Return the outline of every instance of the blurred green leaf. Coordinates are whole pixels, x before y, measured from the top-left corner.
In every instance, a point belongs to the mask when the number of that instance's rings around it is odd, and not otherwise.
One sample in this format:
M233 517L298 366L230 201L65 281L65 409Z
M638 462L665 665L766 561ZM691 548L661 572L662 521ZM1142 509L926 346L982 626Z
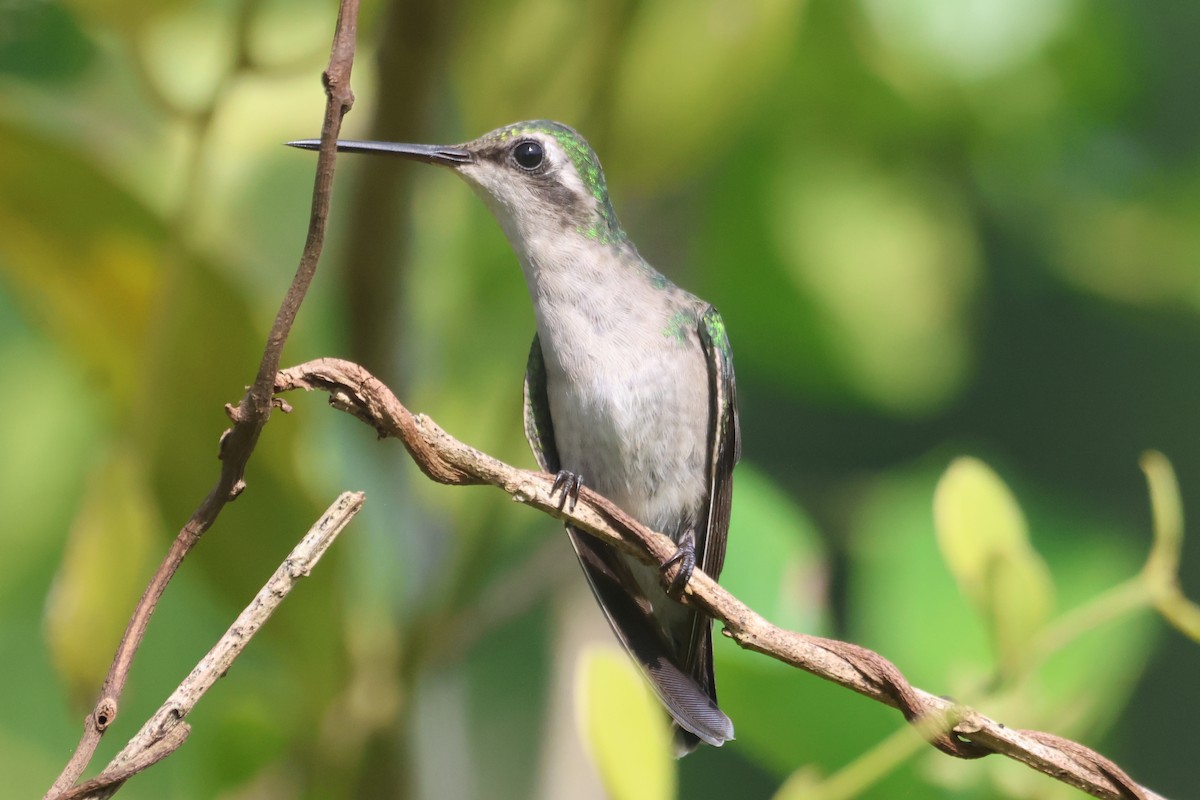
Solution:
M185 12L191 8L202 4L204 0L164 0L150 9L135 0L63 0L63 4L84 19L109 29L115 30L124 34L135 35L147 25L159 20L170 17L171 13Z
M1061 735L1089 738L1097 736L1117 719L1134 689L1161 631L1157 626L1148 624L1152 617L1148 609L1122 615L1090 629L1080 631L1041 665L1032 679L1024 681L1012 701L1029 726L1046 728ZM1137 553L1118 539L1094 536L1085 552L1079 553L1073 561L1054 561L1055 583L1063 605L1076 609L1092 602L1103 602L1106 591L1119 586L1137 560Z
M0 223L7 233L0 240L0 273L34 319L43 326L92 373L100 388L119 403L128 403L138 386L136 352L143 346L164 272L159 249L164 243L163 227L135 199L111 182L80 154L0 122L0 149L9 155L0 161Z
M547 117L571 121L588 112L589 100L598 82L605 77L596 70L610 54L604 49L617 43L609 37L616 35L622 11L604 6L573 6L552 0L520 0L511 4L475 3L470 14L463 15L454 41L457 49L451 65L462 78L458 83L463 94L468 129L461 138L470 138L505 123ZM479 80L480 75L504 76L502 80Z
M55 349L16 325L0 324L0 369L5 375L34 377L37 393L9 392L0 398L0 437L6 456L0 463L0 487L10 502L4 503L5 531L3 546L5 566L0 580L0 603L14 601L53 564L66 537L65 531L76 510L79 495L88 471L89 452L101 435L103 414L89 394L89 386ZM17 322L16 311L0 296L0 319ZM37 497L56 497L56 502L37 502ZM47 452L56 454L54 460L43 457Z
M829 566L814 525L801 508L751 462L744 461L737 467L727 556L720 582L732 593L770 621L786 629L815 634L826 633L829 623ZM784 773L794 764L797 738L809 728L803 721L811 712L813 702L831 702L837 698L823 698L820 683L792 668L764 656L736 648L718 636L714 646L722 706L735 721L737 736L736 747L758 762Z
M950 4L929 0L899 4L878 0L863 0L862 5L875 33L886 46L901 51L909 62L918 62L932 73L962 80L981 80L1030 60L1071 22L1076 4L1070 0L972 0Z
M43 794L49 785L42 776L56 774L62 767L60 751L42 747L31 740L27 727L13 728L0 723L0 767L4 768L7 775L5 791L13 796L32 797Z
M814 765L826 772L850 760L897 726L895 712L844 690L840 687L758 653L742 650L718 637L716 644L718 692L721 706L735 723L736 740L724 746L739 753L780 780L802 765Z
M584 728L583 735L609 796L618 800L667 800L675 796L676 778L670 729L660 704L627 656L615 648L597 649L582 653L577 669L576 688L577 714Z
M129 450L116 450L92 472L84 500L74 522L59 571L47 603L45 621L47 638L58 670L80 708L94 694L109 665L113 651L149 574L153 558L151 547L160 524L142 463Z
M818 534L811 520L773 481L750 462L743 462L737 467L727 555L720 582L745 603L775 624L792 630L814 633L825 631L828 599L828 566Z
M1055 266L1067 280L1085 290L1119 303L1135 306L1173 306L1181 302L1200 308L1200 273L1195 266L1200 257L1200 234L1193 225L1195 209L1173 197L1162 197L1162 190L1148 197L1116 198L1082 191L1060 202L1053 229L1048 232L1055 255ZM1117 153L1112 156L1130 158L1131 154Z
M963 603L961 593L937 548L931 504L936 478L930 470L914 469L886 476L872 482L858 502L849 540L849 625L845 638L871 648L893 661L913 684L938 692L958 696L964 685L989 670L994 654L989 653L987 635L969 604Z
M808 0L744 0L738 3L667 0L637 7L621 59L614 66L613 146L605 157L645 187L655 187L699 170L707 153L723 151L736 143L749 119L748 112L755 100L779 79L781 67L802 29L802 14ZM670 147L646 147L648 141L670 142Z
M94 46L81 29L74 17L62 4L48 0L36 2L9 2L0 12L0 73L50 83L78 78L88 67L93 56Z
M960 588L989 622L1000 669L1010 679L1030 655L1032 639L1045 624L1053 607L1053 583L1046 564L1031 546L1025 521L1014 497L996 474L984 462L968 457L959 457L949 466L939 483L934 496L934 516L939 547Z
M966 323L979 278L979 257L975 231L952 187L909 170L886 167L831 151L802 157L785 152L774 175L769 223L794 291L816 305L828 365L839 372L839 380L865 400L890 412L912 414L942 405L959 390L970 372L970 340Z
M139 54L145 61L146 79L154 82L155 89L175 107L191 110L204 108L214 94L232 64L237 41L235 29L236 19L222 9L209 3L191 3L187 7L176 9L174 13L153 19L138 32Z
M547 701L546 693L551 681L548 603L538 605L532 613L523 614L489 634L473 648L466 665L470 688L470 734L471 754L479 786L486 786L489 797L518 799L530 797L536 792L537 778L526 766L535 762L542 747L542 736L515 736L516 731L544 733ZM571 559L569 548L564 545L559 554ZM487 611L498 611L493 603Z
M946 477L927 469L911 469L874 482L860 502L852 540L852 628L846 638L876 650L894 662L915 685L938 694L946 694L1008 723L1091 740L1120 712L1150 650L1154 632L1145 625L1146 614L1125 616L1077 635L1033 672L1022 672L1002 688L992 684L995 654L993 631L969 603L962 603L963 593L940 555L930 500ZM1036 527L1057 533L1046 543L1057 595L1065 608L1086 604L1127 578L1138 562L1137 549L1122 541L1120 532L1078 510L1047 508L1044 502L1033 507ZM921 769L897 774L864 796L883 798L897 796L906 781L928 781L957 797L970 790L989 797L1005 782L1026 780L1010 773L1029 770L1018 764L998 762L981 765L930 754L917 759ZM993 503L990 523L1019 509L994 477L980 479L984 504ZM1035 632L1023 647L1036 650L1042 645ZM980 478L970 465L961 476ZM1058 791L1043 776L1043 791ZM1005 512L1002 497L1014 504Z

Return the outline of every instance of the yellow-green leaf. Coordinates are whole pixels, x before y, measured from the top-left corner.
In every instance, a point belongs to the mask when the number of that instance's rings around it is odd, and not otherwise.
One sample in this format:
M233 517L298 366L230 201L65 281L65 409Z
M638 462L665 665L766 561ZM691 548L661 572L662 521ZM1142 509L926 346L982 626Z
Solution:
M643 678L625 655L614 648L594 648L583 653L578 664L576 679L577 716L583 728L582 737L610 798L617 800L662 800L675 797L676 777L669 726L657 700Z
M46 605L45 630L55 666L77 701L82 703L95 692L108 667L123 630L149 572L149 552L160 524L140 462L126 449L111 453L90 477L85 497L72 525L59 570Z
M983 615L990 627L993 645L1001 672L1010 674L1026 657L1035 634L1045 623L1052 609L1053 587L1049 570L1029 541L1026 522L1014 496L995 472L977 458L961 457L952 463L940 480L935 493L934 506L937 537L942 554L960 588Z

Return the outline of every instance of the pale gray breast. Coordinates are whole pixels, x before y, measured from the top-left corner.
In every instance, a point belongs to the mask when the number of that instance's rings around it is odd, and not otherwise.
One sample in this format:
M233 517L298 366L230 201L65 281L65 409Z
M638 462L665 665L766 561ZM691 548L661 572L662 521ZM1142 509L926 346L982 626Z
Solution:
M548 396L562 468L581 474L585 482L652 527L675 536L694 523L707 495L706 467L709 412L707 366L698 340L691 329L678 336L668 333L670 315L665 309L602 330L582 319L562 321L568 330L588 332L556 342L547 357Z

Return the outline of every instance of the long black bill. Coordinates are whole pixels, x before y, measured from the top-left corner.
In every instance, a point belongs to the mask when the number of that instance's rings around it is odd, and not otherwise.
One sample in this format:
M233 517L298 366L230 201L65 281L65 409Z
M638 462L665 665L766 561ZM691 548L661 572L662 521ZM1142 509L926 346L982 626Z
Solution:
M429 163L453 166L471 163L474 159L470 152L460 147L432 145L410 144L372 141L340 140L336 144L338 152L386 154ZM289 146L312 150L319 149L320 139L306 139L285 143Z

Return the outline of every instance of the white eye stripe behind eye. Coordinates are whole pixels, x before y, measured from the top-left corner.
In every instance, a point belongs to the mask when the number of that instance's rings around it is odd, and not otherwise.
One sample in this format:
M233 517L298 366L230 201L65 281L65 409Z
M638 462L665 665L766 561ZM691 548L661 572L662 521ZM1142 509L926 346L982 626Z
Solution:
M563 159L567 162L563 167L558 170L559 179L562 184L572 190L573 193L581 195L590 195L576 171L571 164L569 160Z

